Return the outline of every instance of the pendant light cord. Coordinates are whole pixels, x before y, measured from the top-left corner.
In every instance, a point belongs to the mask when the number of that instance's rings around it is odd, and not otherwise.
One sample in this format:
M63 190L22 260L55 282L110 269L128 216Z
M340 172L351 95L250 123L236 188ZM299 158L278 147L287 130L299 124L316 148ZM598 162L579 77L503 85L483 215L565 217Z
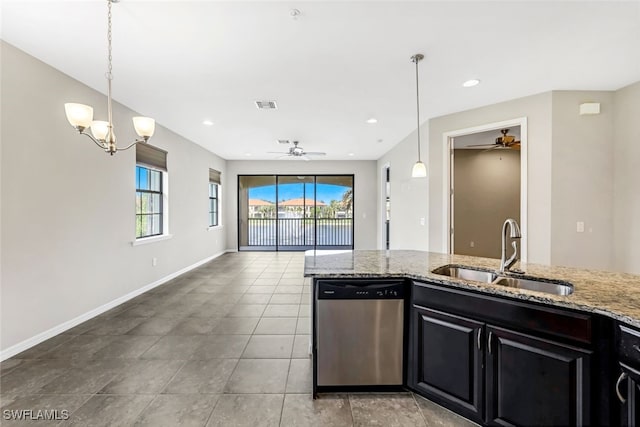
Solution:
M416 117L417 121L417 127L418 149L418 161L421 161L421 150L420 127L420 110L419 93L418 62L422 59L421 55L416 55L412 57L412 58L415 63L416 69L416 107L417 113Z

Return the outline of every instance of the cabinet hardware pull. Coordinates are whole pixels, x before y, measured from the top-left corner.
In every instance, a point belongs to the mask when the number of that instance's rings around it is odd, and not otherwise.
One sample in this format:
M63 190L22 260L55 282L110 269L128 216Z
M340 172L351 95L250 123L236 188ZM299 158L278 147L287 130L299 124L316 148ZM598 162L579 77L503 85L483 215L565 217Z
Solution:
M477 344L478 350L481 350L481 334L482 330L480 328L478 331L477 340Z
M618 397L621 403L625 403L627 399L623 397L620 391L620 385L623 380L628 376L625 372L622 372L617 381L615 386L615 390Z
M488 342L487 346L489 354L491 354L492 353L491 348L492 337L493 335L491 331L490 330L488 337Z

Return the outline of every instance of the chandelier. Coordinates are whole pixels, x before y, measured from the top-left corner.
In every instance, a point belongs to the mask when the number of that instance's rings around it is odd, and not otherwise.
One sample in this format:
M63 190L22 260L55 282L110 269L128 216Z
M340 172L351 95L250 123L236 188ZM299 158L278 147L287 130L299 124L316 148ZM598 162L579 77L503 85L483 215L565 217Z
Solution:
M92 141L106 152L112 155L119 151L127 150L138 143L145 142L153 135L155 128L155 120L147 117L133 117L133 122L135 130L140 138L123 148L119 148L116 142L116 138L113 127L112 114L112 82L113 78L112 69L112 3L116 3L120 0L107 0L108 8L108 29L107 33L108 49L108 68L105 76L108 83L107 103L108 117L108 121L93 120L93 108L87 105L76 103L65 103L65 111L67 119L72 126L82 135L89 137ZM92 133L86 132L89 127Z

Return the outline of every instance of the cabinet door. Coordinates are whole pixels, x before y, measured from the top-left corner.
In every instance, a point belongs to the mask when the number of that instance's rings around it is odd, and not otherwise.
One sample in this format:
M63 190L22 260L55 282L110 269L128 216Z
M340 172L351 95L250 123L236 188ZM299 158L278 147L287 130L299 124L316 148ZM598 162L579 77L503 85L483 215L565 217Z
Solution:
M624 376L620 375L615 385L617 394L620 401L621 413L621 425L627 427L640 427L640 372L628 366L621 364L622 371L625 372Z
M478 421L482 421L483 359L482 343L483 323L469 319L417 306L413 306L412 335L413 368L409 372L409 385L422 395L464 416Z
M494 425L540 426L578 426L590 424L590 351L585 350L487 325L486 396L487 423Z

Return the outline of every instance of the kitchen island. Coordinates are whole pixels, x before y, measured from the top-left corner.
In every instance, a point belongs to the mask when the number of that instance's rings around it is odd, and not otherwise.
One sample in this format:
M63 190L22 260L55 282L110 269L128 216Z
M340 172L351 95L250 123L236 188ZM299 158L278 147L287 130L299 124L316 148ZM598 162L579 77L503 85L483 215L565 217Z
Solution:
M449 263L497 271L499 260L415 251L307 251L305 258L305 275L312 278L313 308L317 307L318 297L317 283L337 283L348 280L401 279L405 281L406 293L404 347L405 355L404 386L409 389L479 423L490 425L562 425L609 424L638 425L640 370L640 298L640 277L635 275L530 264L518 266L530 276L565 281L573 284L573 294L564 296L531 291L437 275L431 271ZM316 337L318 332L317 315L313 314L314 381L316 381L318 353ZM314 383L314 393L325 389Z

